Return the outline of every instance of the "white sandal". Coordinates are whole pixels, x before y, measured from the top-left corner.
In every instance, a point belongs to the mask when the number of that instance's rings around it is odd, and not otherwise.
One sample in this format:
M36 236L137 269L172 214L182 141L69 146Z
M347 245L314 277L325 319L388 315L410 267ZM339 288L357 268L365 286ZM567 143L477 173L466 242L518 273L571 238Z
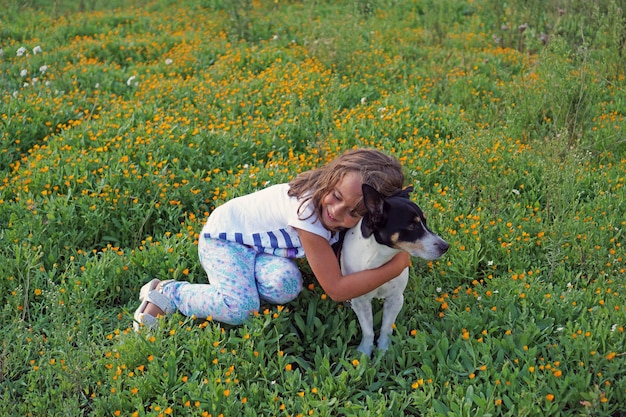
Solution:
M161 281L159 279L155 278L148 282L147 284L143 285L141 289L140 288L139 300L142 301L145 299L150 291L157 290Z
M164 312L164 314L171 314L175 312L176 308L169 298L163 295L158 288L161 281L157 279L153 279L148 283L144 285L140 291L140 300L142 301L139 307L134 314L134 321L133 326L135 331L139 332L142 327L149 328L155 327L157 323L157 318L144 312L149 302Z
M163 287L167 284L175 280L164 280L162 281L156 278L146 284L141 288L139 296L139 300L142 301L146 298L149 292L155 290L162 293Z

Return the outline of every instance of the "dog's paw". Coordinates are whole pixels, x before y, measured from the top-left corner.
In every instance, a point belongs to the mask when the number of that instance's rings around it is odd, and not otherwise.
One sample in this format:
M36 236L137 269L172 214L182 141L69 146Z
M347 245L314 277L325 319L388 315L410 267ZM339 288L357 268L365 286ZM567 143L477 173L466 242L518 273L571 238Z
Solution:
M377 348L383 352L388 350L390 344L389 342L389 338L387 337L380 337L377 343Z
M373 344L371 343L362 343L358 346L357 351L358 351L363 354L364 354L370 358L373 350Z

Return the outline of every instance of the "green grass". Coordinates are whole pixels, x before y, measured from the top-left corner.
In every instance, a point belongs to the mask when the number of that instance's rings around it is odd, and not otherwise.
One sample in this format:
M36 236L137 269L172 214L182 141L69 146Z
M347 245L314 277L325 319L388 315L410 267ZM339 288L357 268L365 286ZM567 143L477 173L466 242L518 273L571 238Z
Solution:
M620 1L392 1L149 1L122 2L33 0L6 3L0 12L0 278L2 337L0 345L0 408L8 415L57 416L299 416L481 416L560 415L618 416L626 413L626 267L625 263L626 85L626 19ZM196 240L206 217L219 203L324 164L343 150L356 146L377 147L399 158L431 227L452 243L449 252L437 262L415 260L390 351L367 358L356 353L361 331L351 310L326 298L303 262L307 289L287 306L267 306L243 326L235 327L173 315L150 337L130 330L140 286L152 278L207 281L196 255Z

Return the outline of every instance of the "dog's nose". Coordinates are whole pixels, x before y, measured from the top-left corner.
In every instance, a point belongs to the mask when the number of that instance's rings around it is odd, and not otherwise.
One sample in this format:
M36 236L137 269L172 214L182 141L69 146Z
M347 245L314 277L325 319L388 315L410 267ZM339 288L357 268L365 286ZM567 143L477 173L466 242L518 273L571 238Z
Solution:
M447 251L449 247L449 243L443 240L441 240L441 241L437 243L437 247L438 247L442 254L446 252Z

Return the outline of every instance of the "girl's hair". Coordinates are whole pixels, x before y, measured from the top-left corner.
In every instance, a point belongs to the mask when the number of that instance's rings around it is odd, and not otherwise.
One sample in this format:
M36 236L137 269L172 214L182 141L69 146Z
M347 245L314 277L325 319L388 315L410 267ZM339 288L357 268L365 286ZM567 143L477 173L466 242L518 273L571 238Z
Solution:
M307 202L311 201L315 209L314 214L321 218L322 206L322 200L348 172L357 172L361 177L363 182L373 187L384 196L388 197L403 189L404 177L402 167L397 159L374 149L353 149L347 151L336 158L324 167L304 172L295 177L290 183L289 196L294 196L302 199L301 209ZM357 206L356 211L361 216L365 215L366 211L361 201Z

